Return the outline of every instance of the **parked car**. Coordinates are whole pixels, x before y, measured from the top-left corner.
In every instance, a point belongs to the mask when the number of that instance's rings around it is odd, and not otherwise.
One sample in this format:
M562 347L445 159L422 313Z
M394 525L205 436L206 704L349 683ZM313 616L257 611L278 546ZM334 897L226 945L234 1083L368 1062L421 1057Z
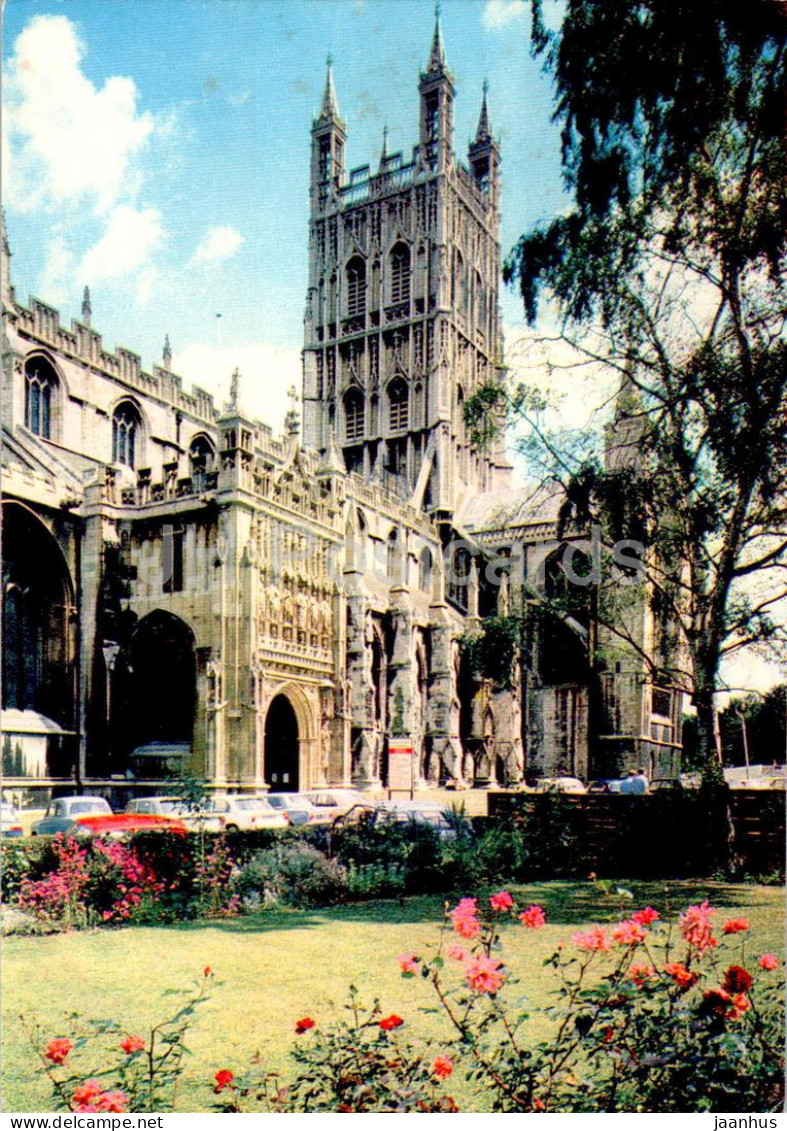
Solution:
M271 806L287 818L290 825L295 826L301 826L311 823L316 823L320 821L320 814L309 799L305 795L297 793L268 793L266 797Z
M456 836L456 831L448 819L444 808L433 802L422 800L392 800L375 803L374 815L375 823L383 824L387 823L404 824L410 822L428 825L436 829L441 836Z
M124 812L128 815L153 815L180 816L185 810L184 802L181 798L170 796L155 796L132 799L126 806Z
M19 837L23 836L24 831L16 809L12 804L5 802L0 802L0 836L5 837Z
M97 836L115 839L127 837L139 832L162 831L185 835L188 831L184 822L177 818L151 814L135 814L119 813L108 815L104 814L76 817L67 831L69 835L86 839Z
M270 804L267 796L243 795L230 795L218 797L208 797L200 806L189 806L183 798L175 796L160 796L134 799L126 807L126 813L156 814L179 818L187 828L193 831L246 831L256 828L287 828L289 821Z
M570 776L560 776L552 778L542 778L537 780L535 788L535 792L541 792L575 794L587 794L587 789L584 783L578 778Z
M134 799L127 804L125 814L149 814L180 819L189 831L221 831L223 827L218 816L207 801L202 805L189 804L184 798L173 796L155 796Z
M51 800L43 818L32 825L31 835L52 835L68 832L77 817L100 816L112 815L112 810L105 798L89 796L67 796Z
M309 801L319 815L318 820L323 821L331 821L338 817L346 814L357 806L367 807L371 804L370 798L356 790L345 788L326 788L306 791L304 795Z
M599 793L621 793L622 779L598 779L589 782L587 788L587 792L596 794Z
M240 795L230 795L223 797L209 798L204 809L200 811L197 819L201 819L203 812L209 816L217 818L220 830L231 831L247 831L260 828L289 828L289 820L271 804L266 796Z

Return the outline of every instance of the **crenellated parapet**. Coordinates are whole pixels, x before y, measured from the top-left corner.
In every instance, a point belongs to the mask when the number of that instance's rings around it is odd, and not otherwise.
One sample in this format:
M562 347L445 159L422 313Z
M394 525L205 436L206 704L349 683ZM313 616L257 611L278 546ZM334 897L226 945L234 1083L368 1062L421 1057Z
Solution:
M27 308L17 303L8 310L8 318L21 336L51 349L55 354L88 368L145 396L155 398L176 410L184 411L212 426L218 419L219 413L211 394L196 386L190 392L184 391L181 377L162 367L154 364L152 374L143 370L140 356L124 346L116 346L114 352L104 348L101 334L82 322L72 319L70 330L61 325L59 310L34 297L29 297Z

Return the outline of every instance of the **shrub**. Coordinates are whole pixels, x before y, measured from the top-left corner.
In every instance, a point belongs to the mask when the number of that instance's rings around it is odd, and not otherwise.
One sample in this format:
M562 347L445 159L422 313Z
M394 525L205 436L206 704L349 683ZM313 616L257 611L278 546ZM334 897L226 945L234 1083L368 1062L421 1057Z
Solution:
M344 866L358 871L373 866L379 876L398 877L393 883L409 893L442 891L448 881L443 867L442 844L450 838L441 837L439 830L423 822L374 822L361 820L355 823L347 823L332 833L329 848L331 856Z
M475 899L463 899L446 917L458 940L447 947L444 938L431 961L410 954L399 959L404 977L425 976L455 1031L457 1053L469 1061L469 1078L490 1089L495 1112L676 1112L777 1110L783 1094L783 1009L774 970L781 965L772 955L763 955L753 972L743 966L748 922L742 919L725 922L721 939L714 932L715 910L704 903L687 908L675 926L664 925L654 910L647 907L612 925L594 927L574 934L571 948L562 946L544 963L557 974L556 1005L545 1011L553 1024L548 1040L530 1040L527 1011L510 995L513 983L501 958L499 928L501 917L519 917L525 929L536 929L545 922L541 908L517 909L508 892L499 892L485 906Z
M207 844L200 838L195 867L195 879L196 893L195 910L197 915L208 917L222 917L236 914L240 911L241 898L237 888L240 871L239 866L229 846L227 837L222 835Z
M238 881L238 888L241 895L272 905L280 903L298 907L305 907L336 902L345 895L347 888L347 876L345 868L335 860L330 860L314 846L305 842L293 841L254 854L241 870Z
M300 1070L291 1085L272 1084L276 1078L257 1063L250 1072L238 1078L227 1068L216 1073L214 1092L222 1097L215 1106L223 1112L239 1112L263 1109L281 1112L398 1113L442 1113L459 1111L454 1099L442 1091L442 1082L450 1076L454 1066L448 1058L416 1049L400 1034L405 1021L396 1014L384 1016L378 1001L366 1010L359 1001L355 987L350 987L350 998L342 1016L324 1028L311 1017L303 1017L293 1025L299 1039L292 1054Z
M18 889L18 905L43 920L60 924L67 929L84 926L97 921L133 920L146 901L155 900L165 891L165 885L158 881L151 867L142 861L133 848L116 842L92 841L89 845L81 844L74 838L59 834L49 844L54 866L39 879L22 876Z
M51 1086L55 1110L82 1112L172 1112L187 1049L185 1040L197 1009L209 998L213 977L211 969L206 967L201 978L180 995L181 1001L170 1015L150 1028L145 1036L130 1033L116 1020L84 1022L78 1014L68 1014L63 1029L69 1036L56 1036L43 1032L35 1017L22 1014L20 1019L40 1064L39 1073L46 1075Z

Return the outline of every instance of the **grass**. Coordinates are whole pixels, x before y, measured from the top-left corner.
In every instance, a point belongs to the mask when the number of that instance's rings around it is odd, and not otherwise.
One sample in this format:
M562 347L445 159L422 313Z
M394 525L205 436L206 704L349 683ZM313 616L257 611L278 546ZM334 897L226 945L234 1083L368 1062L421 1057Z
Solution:
M20 1011L34 1012L48 1034L66 1036L64 1013L73 1010L89 1018L115 1017L131 1032L144 1032L172 1007L162 995L166 989L186 987L209 964L216 973L216 987L209 1004L200 1012L189 1043L192 1051L178 1106L184 1111L211 1110L211 1078L218 1068L242 1070L256 1051L261 1051L271 1067L289 1071L287 1052L294 1038L294 1021L307 1013L324 1023L341 1008L352 981L367 1004L379 996L383 1010L400 1012L413 1039L436 1042L448 1034L442 1014L420 1012L421 1007L433 1005L428 987L419 980L401 980L395 956L437 942L444 906L439 898L423 897L304 912L267 912L219 922L198 921L165 927L106 929L40 938L5 939L2 975L4 1022L4 1107L11 1111L47 1111L50 1104L48 1086L32 1073L33 1060L18 1018ZM584 924L615 917L617 908L587 883L553 882L512 889L521 906L535 901L545 906L550 924L538 932L525 932L516 924L505 930L504 953L508 968L521 978L521 990L534 1006L547 1004L552 984L541 964L558 943ZM744 914L753 924L749 954L770 950L783 953L784 896L779 888L704 882L631 883L636 906L653 905L665 916L707 897L724 917ZM483 1097L471 1095L461 1080L454 1090L463 1110L486 1111Z

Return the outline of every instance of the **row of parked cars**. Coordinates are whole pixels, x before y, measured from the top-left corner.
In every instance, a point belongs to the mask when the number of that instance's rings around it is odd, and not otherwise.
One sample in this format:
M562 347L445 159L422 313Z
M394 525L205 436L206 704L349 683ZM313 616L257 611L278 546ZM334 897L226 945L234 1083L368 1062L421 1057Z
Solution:
M451 827L439 804L426 801L374 801L354 789L335 788L293 793L270 793L258 796L246 794L209 797L196 806L175 795L140 797L129 802L123 812L114 812L105 798L80 795L56 798L51 801L43 817L31 826L31 836L65 833L87 837L98 835L119 837L141 831L167 831L184 834L190 831L232 832L268 828L300 827L360 819L376 822L406 822L412 820L433 825L443 832ZM23 836L23 828L16 810L4 801L0 810L0 831L3 836Z

